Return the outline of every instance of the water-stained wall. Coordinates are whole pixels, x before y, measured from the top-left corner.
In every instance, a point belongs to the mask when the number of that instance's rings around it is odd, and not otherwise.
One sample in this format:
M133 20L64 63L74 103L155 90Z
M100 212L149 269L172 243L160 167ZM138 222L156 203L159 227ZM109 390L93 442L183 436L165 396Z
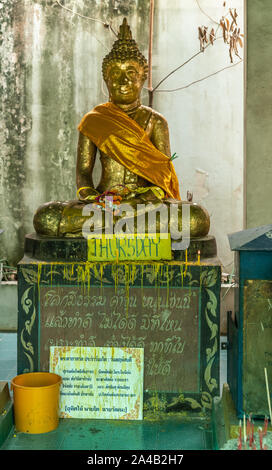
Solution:
M272 39L271 19L272 15L272 0L257 0L247 2L247 19L248 41L247 64L246 135L246 194L247 200L246 209L246 219L247 227L253 227L270 224L272 219L272 206L271 202L272 188L272 160L271 156L272 140L271 124L272 116L272 89L271 85L272 73L271 47Z
M14 264L23 256L24 234L33 232L32 217L37 207L46 201L74 199L76 194L75 172L77 137L77 126L82 116L96 104L107 101L106 87L102 80L101 63L115 39L114 34L100 23L79 16L59 6L57 2L49 0L0 0L0 43L1 65L0 88L1 95L0 136L0 227L6 231L1 236L1 255ZM176 152L180 156L174 162L181 185L182 198L186 198L187 190L193 191L195 200L203 204L211 214L211 232L217 239L220 256L225 266L231 266L232 256L228 248L227 233L242 229L243 201L243 68L241 64L184 90L173 93L156 93L153 107L164 114L169 123L172 152ZM200 11L196 2L189 0L156 0L155 5L153 56L153 86L165 75L199 50L197 26L204 24L212 26L211 20ZM124 16L128 18L134 37L143 53L148 56L149 12L149 0L61 0L62 5L84 16L111 22L116 32ZM231 64L224 43L211 48L164 84L163 89L180 87ZM217 1L203 0L201 4L212 18L220 19L222 8ZM229 6L237 7L242 21L243 0L233 0ZM148 104L147 90L143 90L143 103ZM99 176L99 164L96 165L96 181Z

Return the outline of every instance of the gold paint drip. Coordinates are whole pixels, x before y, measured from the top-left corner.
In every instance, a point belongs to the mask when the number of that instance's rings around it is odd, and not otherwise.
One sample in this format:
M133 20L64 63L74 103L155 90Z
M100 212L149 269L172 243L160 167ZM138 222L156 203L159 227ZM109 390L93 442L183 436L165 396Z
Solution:
M103 284L104 268L104 263L101 263L100 266L100 283L101 295L103 291Z
M85 292L86 286L86 278L87 280L87 288L89 293L90 285L90 267L88 262L87 262L83 265L85 266L78 265L77 270L77 280L78 284L81 284L81 288L83 292Z
M40 263L38 263L37 278L38 296L39 294L40 296L40 281L42 273L42 264Z
M166 304L168 308L169 294L169 267L167 263L166 267L167 287L167 293Z
M129 297L130 291L130 265L126 264L125 265L125 283L126 301L126 314L128 318Z
M134 264L132 264L131 267L131 283L133 284L135 280L137 272L137 266Z
M111 269L112 273L113 278L114 276L115 290L115 294L117 293L118 281L118 271L116 265L112 265Z
M180 265L180 273L181 277L182 287L183 287L184 274L183 265Z
M141 264L141 290L142 304L143 306L143 286L144 270L144 266L145 265Z
M50 274L50 285L52 288L53 274L53 265L51 262L50 267L51 267Z
M185 253L185 269L184 276L185 278L187 274L188 260L188 253L186 248Z

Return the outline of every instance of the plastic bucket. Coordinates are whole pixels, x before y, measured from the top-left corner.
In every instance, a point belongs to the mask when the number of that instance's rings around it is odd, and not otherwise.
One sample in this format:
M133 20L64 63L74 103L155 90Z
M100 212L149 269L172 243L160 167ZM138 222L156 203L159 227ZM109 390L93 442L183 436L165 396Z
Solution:
M12 379L11 384L11 388L13 392L14 411L15 427L17 431L34 434L48 432L57 428L59 420L59 401L60 387L62 380L60 376L54 373L38 372L33 373L28 373L19 375Z

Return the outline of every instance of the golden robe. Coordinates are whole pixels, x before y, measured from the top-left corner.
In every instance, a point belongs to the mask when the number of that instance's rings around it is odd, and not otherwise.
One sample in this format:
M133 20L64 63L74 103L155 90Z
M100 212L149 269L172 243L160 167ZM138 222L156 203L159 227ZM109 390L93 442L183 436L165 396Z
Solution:
M175 170L170 158L157 149L152 143L144 130L120 108L112 103L108 102L97 106L83 117L78 127L79 131L86 136L103 152L108 156L127 168L130 171L145 179L154 185L163 189L169 198L180 200L179 185Z

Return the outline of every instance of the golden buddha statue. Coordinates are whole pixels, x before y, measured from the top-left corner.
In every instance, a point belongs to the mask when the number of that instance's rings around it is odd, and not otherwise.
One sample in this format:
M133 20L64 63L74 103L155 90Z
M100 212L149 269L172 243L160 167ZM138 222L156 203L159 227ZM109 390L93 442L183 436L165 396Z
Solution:
M103 76L109 92L109 102L97 106L84 116L78 127L79 133L76 174L77 200L65 202L49 202L39 207L34 217L34 228L39 235L49 237L82 237L82 227L88 216L82 214L85 204L92 202L103 205L103 198L107 195L113 195L114 201L127 203L136 210L137 204L166 204L169 208L171 203L184 204L190 204L190 238L207 236L210 227L209 215L203 207L191 201L181 201L179 191L179 183L172 163L167 122L163 116L152 108L142 105L140 101L141 90L147 77L148 65L132 37L130 28L125 18L119 30L118 37L108 55L103 60ZM92 176L97 152L99 148L102 170L100 183L94 188ZM180 225L182 225L182 210L179 211Z

